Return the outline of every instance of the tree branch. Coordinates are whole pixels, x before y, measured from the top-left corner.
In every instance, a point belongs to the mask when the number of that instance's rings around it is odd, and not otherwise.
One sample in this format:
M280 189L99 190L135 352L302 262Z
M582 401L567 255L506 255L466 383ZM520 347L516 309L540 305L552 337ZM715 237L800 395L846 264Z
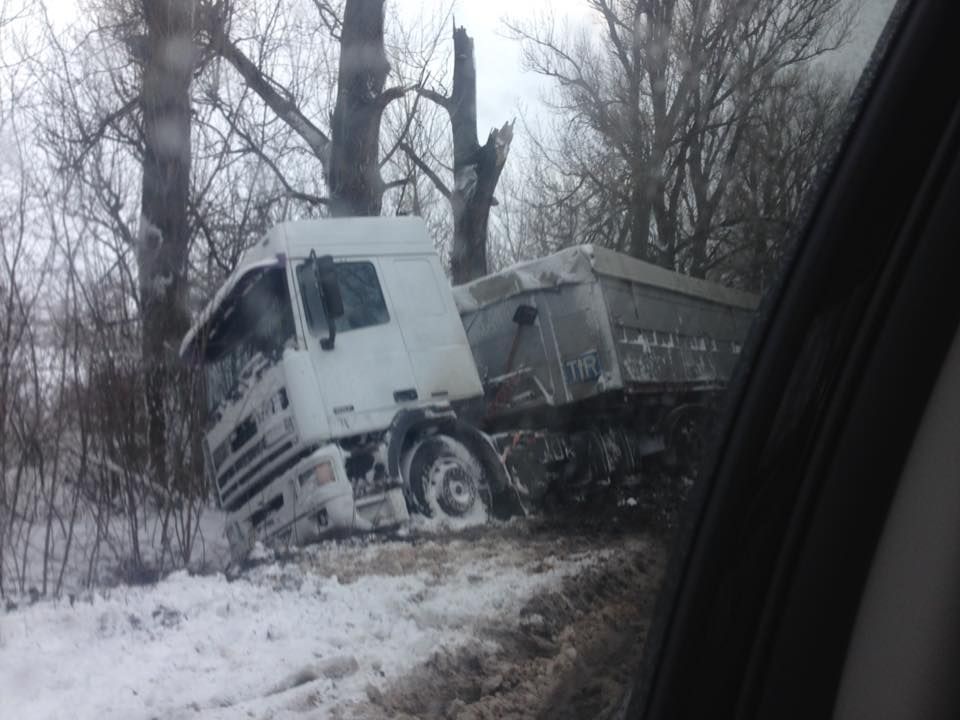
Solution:
M86 155L93 146L102 139L107 129L136 109L139 105L140 97L133 97L116 110L104 116L92 132L86 132L81 126L82 140L83 146L78 156L75 161L75 167L80 168L83 160Z
M249 150L255 154L274 174L284 189L284 196L293 199L305 202L315 206L327 206L330 202L325 198L309 194L296 189L291 185L273 159L268 156L262 149L261 145L254 140L247 132L240 127L233 117L226 117L227 121L238 137L245 141Z
M413 163L428 177L440 193L449 201L452 195L451 191L433 169L420 158L409 144L405 142L401 142L399 146Z
M338 41L341 39L342 23L342 19L331 5L324 0L312 0L313 4L317 10L320 17L321 22L333 38Z
M405 178L401 178L385 183L384 188L386 190L394 189L406 186L410 182L412 178L407 177Z
M452 99L436 91L423 87L416 87L417 94L433 102L439 106L445 109L448 113L452 111Z
M220 53L238 72L253 91L257 93L268 107L304 140L321 163L326 172L328 168L331 145L329 137L309 120L302 112L293 99L282 95L275 87L275 83L262 73L260 69L232 42L225 35L221 29L214 36L214 41Z
M384 90L381 92L376 101L380 108L383 109L392 102L401 98L412 88L401 86L395 86Z

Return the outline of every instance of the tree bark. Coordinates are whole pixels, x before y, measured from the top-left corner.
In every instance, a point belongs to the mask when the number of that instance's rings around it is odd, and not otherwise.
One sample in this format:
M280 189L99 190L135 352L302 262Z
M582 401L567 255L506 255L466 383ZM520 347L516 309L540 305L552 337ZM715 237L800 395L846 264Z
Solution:
M145 368L145 390L148 421L148 442L152 469L158 482L167 483L165 397L170 390L175 370L174 350L190 322L185 305L187 259L189 240L188 202L190 171L191 81L199 56L194 40L195 0L144 0L143 9L147 32L140 101L145 142L143 166L142 211L136 251L139 271L142 321L142 352Z
M338 95L332 119L332 140L328 179L331 197L330 208L333 216L373 216L380 215L384 186L379 167L379 141L382 112L392 97L383 92L389 68L384 46L384 0L348 0L344 8L338 78Z
M653 216L653 196L655 183L650 179L649 175L634 174L631 178L632 187L630 193L630 254L634 257L643 260L650 260L650 222Z
M454 70L451 96L444 103L450 115L454 149L454 172L455 184L450 198L454 216L454 235L451 256L451 273L454 284L463 284L488 273L487 244L489 212L495 202L494 193L508 154L513 135L513 122L506 123L499 129L492 129L483 147L479 146L477 130L476 71L473 41L464 28L454 28Z

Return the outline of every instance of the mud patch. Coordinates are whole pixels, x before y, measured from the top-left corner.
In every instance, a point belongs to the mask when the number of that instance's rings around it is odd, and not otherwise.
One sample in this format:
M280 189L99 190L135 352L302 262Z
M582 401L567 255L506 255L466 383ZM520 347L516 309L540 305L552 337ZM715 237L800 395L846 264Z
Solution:
M328 542L304 548L290 549L280 561L299 577L304 573L325 577L336 577L341 584L350 584L360 578L374 575L397 576L423 574L440 579L459 569L466 558L516 566L531 566L531 572L546 572L557 558L567 558L610 546L620 537L630 536L629 532L620 530L613 524L587 519L574 523L564 518L536 518L466 528L455 533L418 531L402 538L371 536Z
M664 542L650 535L605 538L612 551L595 564L564 580L559 589L535 595L511 622L493 623L479 629L470 642L456 647L438 649L429 660L387 687L368 687L366 702L336 710L334 718L372 718L478 720L498 718L554 718L572 720L609 717L622 701L629 680L637 667L665 562ZM563 555L579 539L542 533L541 542L526 542L548 564L551 552Z

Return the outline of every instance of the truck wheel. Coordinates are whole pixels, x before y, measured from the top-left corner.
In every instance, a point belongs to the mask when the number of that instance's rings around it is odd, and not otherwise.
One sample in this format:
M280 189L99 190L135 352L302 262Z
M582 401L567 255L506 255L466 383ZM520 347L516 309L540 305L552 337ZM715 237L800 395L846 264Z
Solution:
M481 463L461 442L447 435L434 435L417 443L408 451L403 464L406 479L418 512L428 517L445 517L449 518L485 520L492 500L490 487Z

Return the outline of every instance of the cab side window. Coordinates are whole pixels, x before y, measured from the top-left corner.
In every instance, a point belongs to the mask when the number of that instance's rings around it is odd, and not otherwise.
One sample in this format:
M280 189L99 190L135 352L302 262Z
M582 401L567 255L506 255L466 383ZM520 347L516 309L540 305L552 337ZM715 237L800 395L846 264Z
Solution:
M344 315L335 321L337 333L388 323L389 315L374 265L370 262L343 262L336 264L336 271L344 306ZM327 331L328 320L325 316L307 263L300 263L297 268L297 278L310 328L317 332Z

